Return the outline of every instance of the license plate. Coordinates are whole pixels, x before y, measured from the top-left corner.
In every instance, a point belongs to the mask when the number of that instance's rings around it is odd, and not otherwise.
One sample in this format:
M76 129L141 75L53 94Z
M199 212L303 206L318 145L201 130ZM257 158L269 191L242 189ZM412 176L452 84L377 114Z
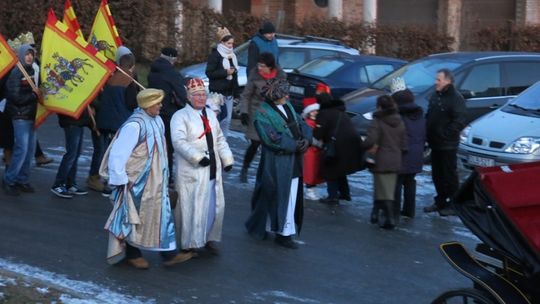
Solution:
M483 167L491 167L495 165L495 161L492 159L481 157L476 156L472 155L469 155L468 158L468 163L471 165Z
M300 95L304 95L304 88L302 87L294 86L290 86L290 90L289 88L290 93L298 94Z

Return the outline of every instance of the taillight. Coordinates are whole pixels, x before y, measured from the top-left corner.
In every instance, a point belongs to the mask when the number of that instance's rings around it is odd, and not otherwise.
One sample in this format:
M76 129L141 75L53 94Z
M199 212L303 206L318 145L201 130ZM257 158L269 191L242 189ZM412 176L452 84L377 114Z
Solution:
M329 86L323 83L319 83L316 85L315 92L317 94L325 93L330 94L331 92L331 90Z

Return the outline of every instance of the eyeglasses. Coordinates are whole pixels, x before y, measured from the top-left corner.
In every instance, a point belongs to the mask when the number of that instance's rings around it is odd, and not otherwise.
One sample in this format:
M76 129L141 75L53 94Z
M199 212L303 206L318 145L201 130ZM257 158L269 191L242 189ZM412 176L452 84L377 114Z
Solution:
M204 93L199 93L201 94L192 94L190 95L194 98L205 98L208 96Z

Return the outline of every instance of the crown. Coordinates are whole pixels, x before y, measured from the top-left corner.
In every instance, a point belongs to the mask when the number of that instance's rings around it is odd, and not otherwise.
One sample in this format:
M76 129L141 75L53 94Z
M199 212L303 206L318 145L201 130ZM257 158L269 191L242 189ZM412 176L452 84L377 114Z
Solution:
M230 31L225 27L218 27L217 34L219 41L221 41L225 36L230 35L231 35Z
M32 33L30 32L26 32L28 33L23 33L19 34L16 38L12 40L8 40L8 43L12 49L17 50L19 49L21 45L26 44L31 44L29 45L35 44L35 41Z
M204 91L206 90L205 87L203 80L202 80L198 78L193 78L191 79L190 79L187 85L187 89L190 94L191 94L198 91Z
M397 78L393 78L392 81L390 88L391 93L393 94L393 93L407 89L404 79L400 77L395 77Z

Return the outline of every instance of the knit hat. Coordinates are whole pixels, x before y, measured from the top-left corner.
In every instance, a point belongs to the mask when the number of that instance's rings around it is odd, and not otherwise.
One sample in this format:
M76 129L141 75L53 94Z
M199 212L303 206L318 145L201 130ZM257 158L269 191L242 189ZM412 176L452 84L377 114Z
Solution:
M115 61L117 65L120 65L120 60L123 56L128 55L133 55L133 54L130 49L124 46L119 46L116 52Z
M165 47L161 49L161 54L168 57L172 57L174 58L178 56L178 54L177 50L171 47Z
M263 23L259 31L262 34L275 33L276 31L274 25L269 21L267 21Z
M408 89L404 89L406 90L401 90L396 92L391 95L395 102L399 105L414 102L414 96L412 92Z
M217 34L218 41L222 41L223 38L227 36L231 36L231 34L229 30L225 27L218 27Z
M270 78L266 83L261 90L261 94L266 98L272 101L276 101L288 95L289 93L289 83L286 79L280 78Z
M145 89L141 91L137 94L137 103L140 108L145 109L162 102L163 98L164 98L165 94L163 90L148 88L150 89Z
M390 86L390 90L392 94L396 92L401 91L407 89L404 79L400 77L397 77L392 79L392 82Z
M320 106L317 102L317 99L313 97L306 97L305 99L304 97L303 104L304 108L302 114L303 117L306 117L310 112L321 109L320 108Z
M187 84L187 89L189 94L192 94L198 91L206 91L204 83L202 79L198 78L193 78L189 80Z

